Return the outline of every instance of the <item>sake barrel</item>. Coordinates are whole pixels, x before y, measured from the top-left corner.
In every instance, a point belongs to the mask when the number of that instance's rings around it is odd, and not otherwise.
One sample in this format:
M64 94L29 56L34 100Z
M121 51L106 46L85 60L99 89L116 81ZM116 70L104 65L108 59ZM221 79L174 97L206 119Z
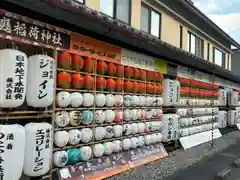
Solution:
M24 103L26 94L27 72L27 57L24 53L17 50L9 49L3 49L1 50L0 51L0 85L0 108L15 108L22 105ZM34 76L35 78L35 73Z
M53 101L53 89L55 77L55 71L54 60L53 58L46 55L33 55L28 58L28 70L27 83L26 96L26 100L28 105L34 107L46 107L51 105Z
M0 125L0 164L1 172L0 174L2 175L1 179L6 180L19 180L21 176L23 168L24 159L25 145L25 128L19 125Z
M48 123L28 123L25 127L26 134L25 149L24 165L23 172L28 176L32 177L36 177L41 176L45 174L49 171L51 162L52 160L52 133L53 135L52 129L52 125Z

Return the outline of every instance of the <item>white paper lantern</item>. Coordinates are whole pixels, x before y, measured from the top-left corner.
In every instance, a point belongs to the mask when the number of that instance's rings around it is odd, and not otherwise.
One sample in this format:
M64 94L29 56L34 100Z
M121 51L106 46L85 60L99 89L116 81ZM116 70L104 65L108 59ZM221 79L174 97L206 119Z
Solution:
M104 154L107 155L112 154L114 148L113 147L113 143L111 142L105 142L104 144L103 142L104 148Z
M67 131L57 131L56 133L55 131L54 137L54 141L55 145L59 147L63 147L67 145L69 141L69 135Z
M124 109L123 116L124 121L128 121L132 120L132 110L128 109Z
M139 119L141 120L145 120L146 118L146 110L142 109L140 109L139 112L140 114Z
M134 106L139 106L139 97L135 95L134 94L131 98L131 105Z
M150 145L152 142L152 136L150 135L145 135L144 138L145 145Z
M144 133L145 129L145 124L143 123L139 123L137 124L138 126L138 132L140 133Z
M176 104L176 86L174 85L174 81L170 79L164 79L163 82L163 105L166 106L171 106Z
M145 97L145 96L139 96L139 106L145 106L145 100L146 102Z
M94 102L94 98L93 94L89 93L84 93L83 96L83 106L85 107L89 107L93 106Z
M153 102L153 106L157 106L157 97L156 96L152 96Z
M158 96L157 98L156 96L156 106L161 107L163 104L163 98Z
M132 128L132 134L137 134L138 132L138 124L137 123L133 123L131 124Z
M25 144L25 128L19 125L0 125L0 144L1 174L5 175L1 178L4 180L19 180L22 174L24 160Z
M123 126L121 125L114 125L113 127L113 131L114 137L118 137L122 136L123 130Z
M58 91L56 98L56 104L60 107L64 108L70 105L71 101L71 97L70 93L63 91L59 92Z
M92 150L90 146L84 146L79 149L80 153L80 160L83 161L88 161L92 156Z
M106 133L106 128L104 127L96 127L95 129L94 127L94 132L95 140L99 141L100 140L101 140L105 137L107 132Z
M124 106L128 106L126 107L131 106L131 96L129 95L124 95L123 100L123 102Z
M153 113L152 109L147 109L146 112L146 119L152 119L153 115Z
M106 117L105 116L105 111L101 110L96 110L94 113L94 118L96 123L101 124L104 122Z
M29 123L25 125L26 137L26 141L24 162L24 166L23 171L27 176L36 177L41 176L45 174L49 171L51 162L52 160L52 125L47 123Z
M122 142L120 140L116 140L112 142L113 146L113 152L116 153L121 151L122 149Z
M156 116L154 117L160 120L162 119L163 112L162 109L156 109L155 113L156 111Z
M161 133L157 133L156 136L157 134L157 142L162 142L162 139L163 137Z
M123 134L126 135L130 135L132 132L132 126L129 124L124 124L123 127Z
M65 127L69 124L70 120L70 117L68 112L64 111L59 111L61 112L57 112L56 115L55 124L59 127Z
M95 97L95 105L98 107L103 107L104 106L106 102L106 98L104 94L96 94Z
M93 136L93 133L91 129L89 128L84 128L80 130L81 132L82 137L81 140L82 142L86 143L90 142Z
M1 50L0 51L0 87L1 85L0 94L0 108L15 108L22 105L24 103L26 94L27 74L27 57L24 53L17 50L11 49L3 49ZM36 73L28 75L33 76L35 77ZM35 93L40 93L39 91L35 90L36 91L38 92ZM42 83L42 82L38 84L38 85ZM42 98L42 93L41 96Z
M93 145L92 152L93 150L93 155L96 157L102 157L104 153L104 145L99 143L100 144L97 144Z
M122 144L123 150L129 150L130 149L132 144L131 145L131 140L128 138L124 139L123 138Z
M148 132L152 131L152 122L145 122L145 132Z
M151 96L147 96L146 99L146 103L145 101L146 106L153 106L153 98Z
M68 160L68 153L65 151L57 151L53 153L53 162L54 166L59 167L63 167L67 164Z
M132 120L135 121L139 119L140 115L140 111L137 109L133 109L132 112Z
M138 146L141 147L145 145L144 136L139 136L138 139Z
M106 110L105 113L105 122L106 122L110 123L114 121L115 116L115 112L112 110Z
M115 98L113 94L107 94L106 97L106 101L105 105L108 107L110 107L114 106L115 100Z
M131 144L131 148L135 149L136 147L137 149L138 142L138 138L134 137L132 137L131 139L130 137Z
M26 101L29 106L36 107L46 107L51 105L53 101L53 89L56 71L54 65L54 60L53 58L46 55L33 55L28 58L28 67L27 86Z
M151 144L153 144L157 142L158 141L158 137L157 134L151 134Z
M70 119L70 123L72 126L76 126L80 125L82 118L82 112L80 111L70 111L69 114Z
M82 140L81 139L82 134L81 136L81 131L77 129L73 129L68 132L69 136L69 144L74 145L80 144L78 143Z
M163 142L167 142L173 140L175 140L179 138L179 119L178 115L174 114L164 114L162 120L162 126L163 126L162 128Z
M114 135L113 127L111 126L106 126L106 133L105 138L109 139L113 137Z
M116 95L114 96L115 102L115 106L119 107L123 105L123 96L121 95Z
M83 101L83 95L82 94L78 92L73 92L75 93L71 93L70 98L70 103L71 107L75 107L73 108L80 107L82 105Z

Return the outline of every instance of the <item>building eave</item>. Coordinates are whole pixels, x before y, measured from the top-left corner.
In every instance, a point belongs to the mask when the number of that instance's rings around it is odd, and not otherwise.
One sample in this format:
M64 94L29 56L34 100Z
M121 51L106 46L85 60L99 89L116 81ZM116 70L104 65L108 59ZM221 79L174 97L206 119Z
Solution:
M67 4L60 3L58 0L45 1L39 0L34 1L28 0L2 0L0 7L4 9L48 23L60 27L79 33L90 36L97 39L127 48L163 59L173 63L183 65L208 73L212 74L237 83L240 83L240 79L237 75L210 62L200 58L183 50L162 41L150 35L141 32L128 26L122 24L115 20L99 15L96 11L85 8L75 8ZM59 2L59 4L53 4L53 2Z

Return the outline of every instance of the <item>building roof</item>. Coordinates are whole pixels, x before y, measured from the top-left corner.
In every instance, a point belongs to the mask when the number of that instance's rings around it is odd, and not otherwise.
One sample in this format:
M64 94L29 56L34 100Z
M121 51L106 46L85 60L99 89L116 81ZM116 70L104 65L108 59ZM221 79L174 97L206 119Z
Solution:
M219 34L225 38L234 46L238 48L240 48L240 44L237 42L229 35L225 32L210 19L196 7L192 1L188 0L176 0L178 1L185 7L193 13L197 15L197 16L203 20L211 27L218 32L219 32Z

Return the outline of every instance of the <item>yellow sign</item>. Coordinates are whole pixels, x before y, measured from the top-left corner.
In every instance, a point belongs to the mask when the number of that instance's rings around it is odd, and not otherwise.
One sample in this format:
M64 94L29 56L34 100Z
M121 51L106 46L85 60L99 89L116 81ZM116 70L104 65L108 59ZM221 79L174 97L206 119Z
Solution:
M156 58L155 61L155 71L165 74L167 74L167 62L163 60L159 59Z

